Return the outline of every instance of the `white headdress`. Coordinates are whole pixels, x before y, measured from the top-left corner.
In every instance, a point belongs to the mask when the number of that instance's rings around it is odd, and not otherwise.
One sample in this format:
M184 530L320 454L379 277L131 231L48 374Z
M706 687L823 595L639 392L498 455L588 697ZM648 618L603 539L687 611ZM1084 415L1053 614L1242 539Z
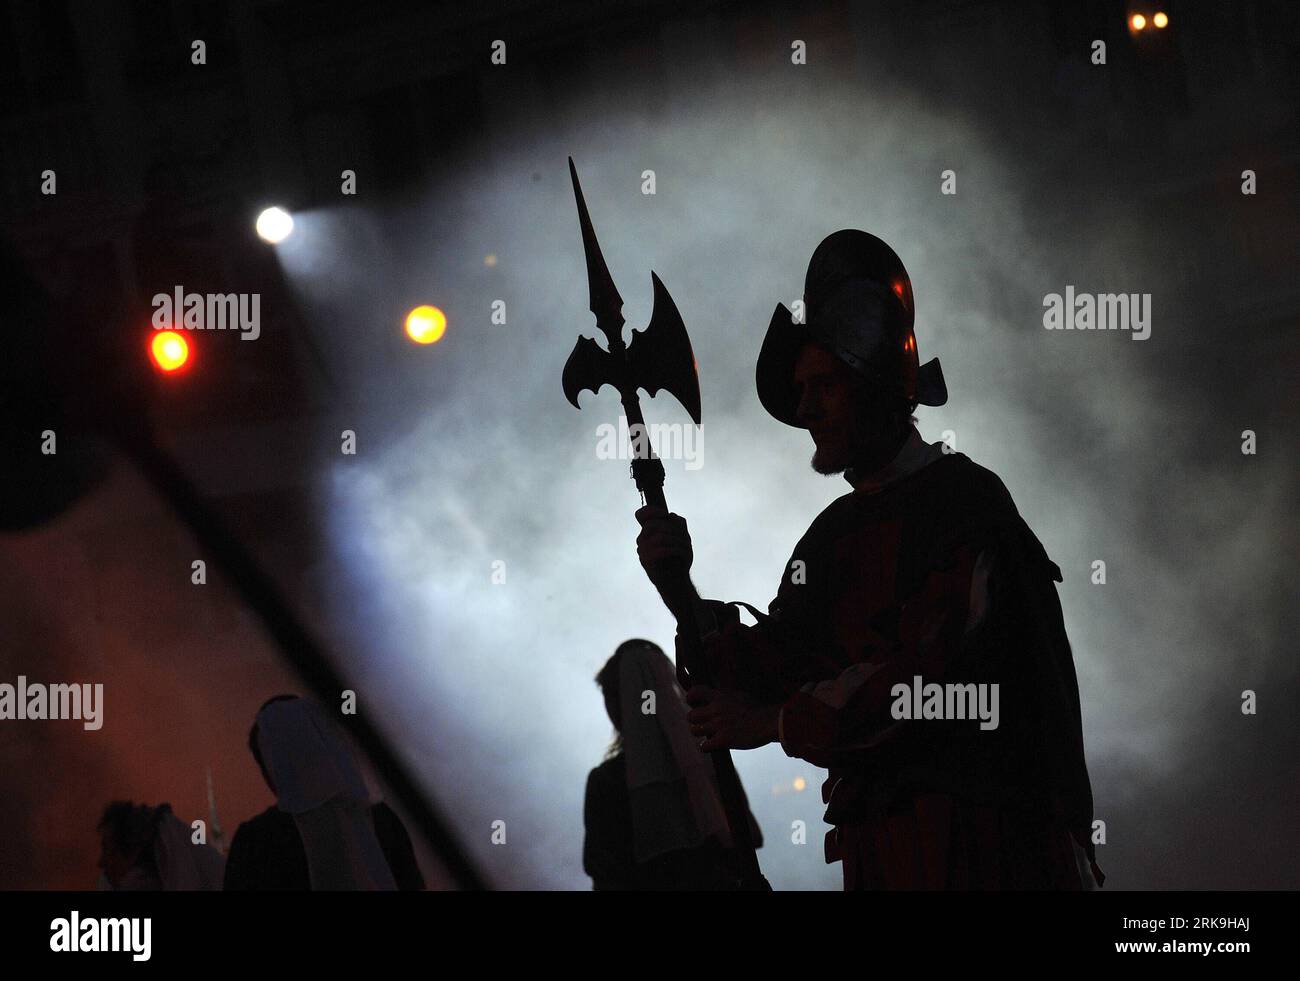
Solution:
M308 699L297 698L273 702L262 709L257 718L259 750L278 797L279 808L292 816L303 840L313 890L392 890L397 887L374 830L367 790L358 766L342 734L320 706Z
M671 661L658 646L645 642L621 646L619 679L621 723L632 817L636 861L642 862L668 851L699 846L712 838L724 847L731 847L732 839L718 789L711 756L701 752L690 734L685 705Z

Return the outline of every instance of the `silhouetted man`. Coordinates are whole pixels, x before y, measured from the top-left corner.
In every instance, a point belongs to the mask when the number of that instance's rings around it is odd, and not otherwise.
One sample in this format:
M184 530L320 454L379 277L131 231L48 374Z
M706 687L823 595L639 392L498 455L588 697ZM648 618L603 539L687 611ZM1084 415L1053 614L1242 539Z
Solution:
M900 259L883 241L860 230L841 230L824 239L810 261L805 283L806 328L778 305L759 355L756 384L763 407L781 423L809 430L816 447L811 466L821 474L843 473L854 490L829 504L796 545L769 614L743 626L733 605L695 599L716 688L691 688L689 723L702 748L747 749L778 741L787 754L826 768L826 861L842 860L845 889L1080 889L1102 882L1091 841L1092 797L1084 756L1076 676L1054 583L1062 578L996 475L938 443L923 443L911 415L917 404L943 405L948 395L938 360L920 366L913 326L913 287ZM692 551L684 519L648 506L639 511L638 551L647 574L665 596L689 569Z

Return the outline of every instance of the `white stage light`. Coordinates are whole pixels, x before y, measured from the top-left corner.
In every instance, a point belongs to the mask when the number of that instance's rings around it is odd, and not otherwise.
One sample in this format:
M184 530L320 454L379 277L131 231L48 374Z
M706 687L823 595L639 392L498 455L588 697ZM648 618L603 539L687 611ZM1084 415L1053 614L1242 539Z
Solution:
M262 211L256 222L256 231L261 238L271 244L277 244L285 239L292 232L294 225L292 216L284 210L278 207L271 207Z

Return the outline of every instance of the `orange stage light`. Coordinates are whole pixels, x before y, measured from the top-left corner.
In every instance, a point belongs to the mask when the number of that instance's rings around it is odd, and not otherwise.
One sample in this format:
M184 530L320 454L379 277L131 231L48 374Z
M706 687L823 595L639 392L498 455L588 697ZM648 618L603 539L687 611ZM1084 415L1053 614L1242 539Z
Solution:
M421 305L411 310L406 319L405 326L406 333L411 340L420 344L431 344L437 342L445 332L447 321L445 314L438 308L428 305Z
M157 368L164 373L173 373L187 364L189 357L189 346L184 336L174 330L162 330L155 333L150 345L151 356Z

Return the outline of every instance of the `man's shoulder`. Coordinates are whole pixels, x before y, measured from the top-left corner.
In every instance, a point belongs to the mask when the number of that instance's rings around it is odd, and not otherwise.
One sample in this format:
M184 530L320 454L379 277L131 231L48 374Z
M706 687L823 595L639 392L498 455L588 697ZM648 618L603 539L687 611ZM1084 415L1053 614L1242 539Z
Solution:
M1001 514L1007 516L1018 516L1018 510L1010 493L1002 479L993 471L975 462L963 453L955 452L944 457L952 464L939 474L943 479L943 486L949 498L964 502L982 511Z
M997 474L959 453L952 455L961 460L953 470L950 502L954 514L964 515L969 526L980 529L1000 551L1019 556L1017 564L1025 568L1038 570L1055 581L1062 581L1061 569L1051 559L1041 542L1020 513L1008 489Z
M937 540L998 542L1003 547L1026 548L1036 556L1048 557L1021 515L1008 488L998 474L960 452L950 452L903 479L883 494L864 495L854 490L832 501L814 520L805 536L805 543L836 537L857 523L865 513L874 514L879 509L893 517L909 518L929 530Z
M815 517L796 546L795 555L815 554L860 527L864 521L901 521L927 530L927 536L940 543L975 542L997 543L1003 548L1024 548L1047 559L1039 543L1022 518L1007 487L996 473L959 452L950 452L878 493L863 494L855 489L833 500Z
M870 508L878 504L897 504L925 509L947 510L957 506L961 509L1015 516L1018 512L1010 493L999 475L959 452L951 452L900 480L897 485L888 487L884 493L866 494L854 489L833 500L813 521L812 528L822 524L833 524L839 518L866 507Z

